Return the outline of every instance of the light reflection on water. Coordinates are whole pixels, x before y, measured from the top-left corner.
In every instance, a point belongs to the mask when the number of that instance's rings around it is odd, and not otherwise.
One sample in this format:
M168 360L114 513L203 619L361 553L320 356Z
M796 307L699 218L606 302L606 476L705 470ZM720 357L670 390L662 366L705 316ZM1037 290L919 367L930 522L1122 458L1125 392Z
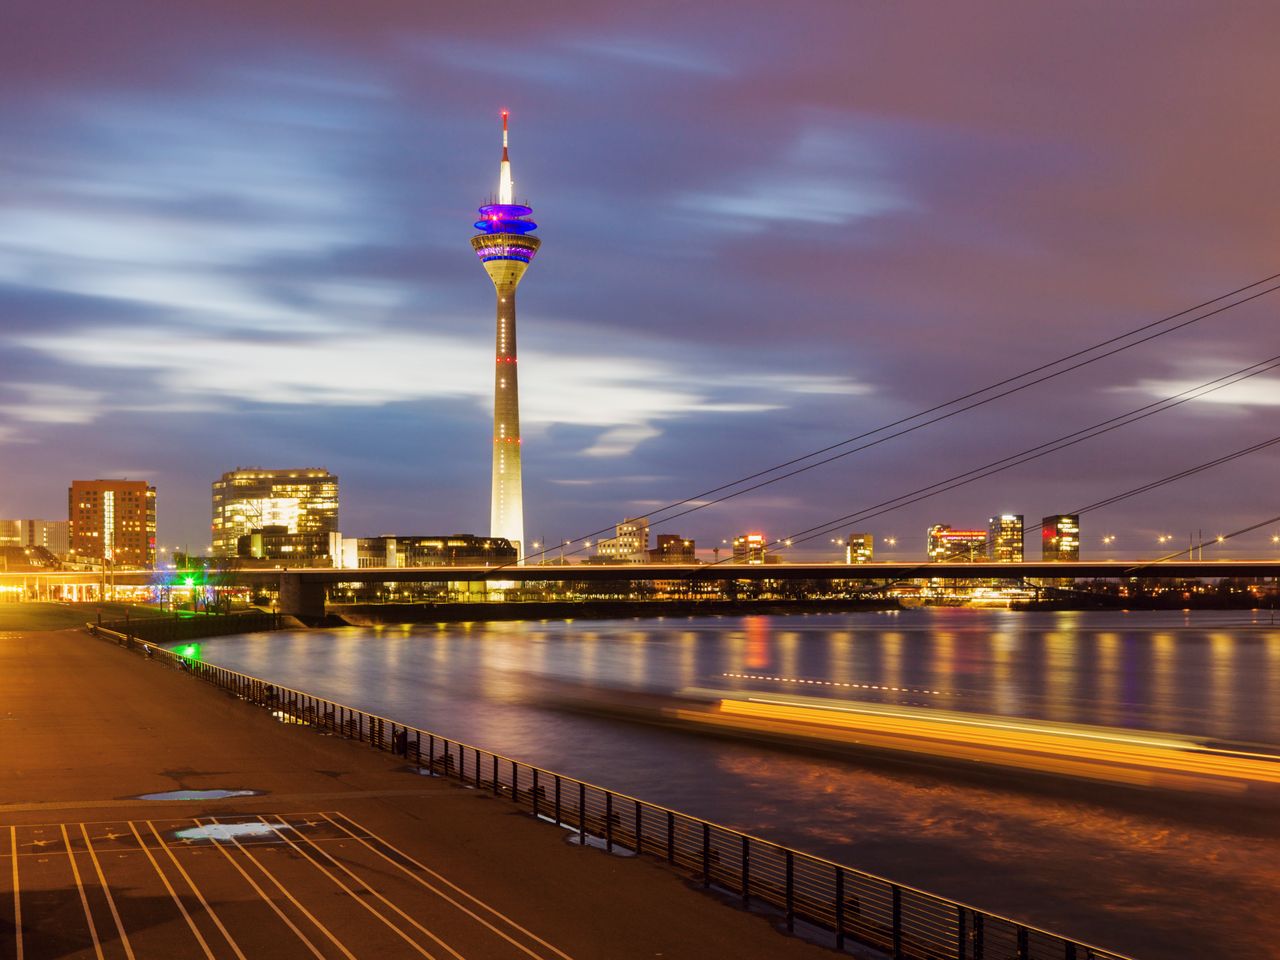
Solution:
M562 684L670 692L696 685L848 698L849 688L724 678L727 673L907 688L908 693L857 691L860 698L1073 722L1126 726L1280 745L1280 628L1249 624L1249 613L1036 613L959 609L923 609L896 614L432 625L378 629L348 628L215 639L204 644L207 660L384 714L459 739L741 828L1145 957L1214 954L1222 936L1280 939L1280 922L1258 919L1275 885L1280 846L1274 837L1238 839L1222 824L1186 825L1093 806L1086 790L1055 798L939 779L928 772L871 770L855 763L793 755L752 744L700 738L662 729L545 709L544 694ZM1236 939L1248 954L1263 940Z

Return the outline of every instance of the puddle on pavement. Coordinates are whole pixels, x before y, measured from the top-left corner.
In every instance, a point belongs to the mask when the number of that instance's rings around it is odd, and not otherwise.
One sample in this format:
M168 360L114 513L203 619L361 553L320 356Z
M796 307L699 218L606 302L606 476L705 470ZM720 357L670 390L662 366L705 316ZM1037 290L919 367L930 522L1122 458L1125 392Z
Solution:
M156 801L212 800L262 795L264 791L250 790L207 789L209 790L177 790L145 794L134 797L132 799Z
M278 836L278 831L293 829L289 824L271 824L258 821L236 823L217 823L176 830L174 836L178 839L183 840L234 841L252 839L271 838L283 842L283 838Z

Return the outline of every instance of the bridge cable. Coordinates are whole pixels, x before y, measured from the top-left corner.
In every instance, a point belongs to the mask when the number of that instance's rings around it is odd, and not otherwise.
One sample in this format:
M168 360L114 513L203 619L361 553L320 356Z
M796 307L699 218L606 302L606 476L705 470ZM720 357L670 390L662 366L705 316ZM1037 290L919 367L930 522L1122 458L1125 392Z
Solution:
M657 508L634 519L651 519L664 512L682 507L688 508L656 519L654 523L664 523L848 456L1057 377L1280 290L1280 283L1140 338L1057 370L1051 368L1163 325L1261 285L1280 278L1280 274L1275 274L1062 357L980 389L866 432L728 483ZM910 422L1010 384L1017 385L864 444L710 500L702 498L740 485ZM547 555L559 549L559 545L546 544L542 550L526 555L526 560ZM604 527L568 541L568 544L612 531L614 527ZM1016 382L1046 370L1050 372L1021 384ZM514 564L508 563L492 568L496 570ZM582 547L569 552L576 555Z
M903 494L794 533L780 541L804 542L832 532L852 522L861 522L884 514L1032 461L1137 422L1280 367L1280 354L1246 367L1084 428Z

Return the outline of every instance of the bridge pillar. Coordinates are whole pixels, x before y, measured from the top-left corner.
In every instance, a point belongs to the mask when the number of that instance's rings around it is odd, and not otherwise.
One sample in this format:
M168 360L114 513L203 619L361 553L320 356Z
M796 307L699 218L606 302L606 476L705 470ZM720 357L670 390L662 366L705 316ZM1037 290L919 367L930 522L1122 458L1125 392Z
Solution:
M281 573L279 585L279 611L283 614L303 618L322 618L325 614L326 591L324 582L308 579L298 574Z

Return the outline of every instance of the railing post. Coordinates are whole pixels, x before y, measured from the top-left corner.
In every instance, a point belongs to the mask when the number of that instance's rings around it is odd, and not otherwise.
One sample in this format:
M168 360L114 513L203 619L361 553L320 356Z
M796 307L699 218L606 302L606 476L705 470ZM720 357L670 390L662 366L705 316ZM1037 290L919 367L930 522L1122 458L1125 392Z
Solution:
M750 842L749 837L743 835L741 839L741 882L742 904L744 908L749 908L750 888Z
M667 858L668 862L674 864L675 860L674 833L674 813L671 811L667 811Z
M498 796L500 793L498 778L498 771L499 763L497 755L493 755L492 772L492 788L494 796Z
M532 768L532 804L533 814L537 819L539 815L539 772L537 766Z
M1065 946L1065 960L1077 960L1078 953L1077 950L1077 944L1069 942Z
M788 849L785 853L785 911L787 928L788 932L794 932L794 856L792 851Z
M976 912L973 915L973 960L984 960L984 915Z
M966 925L966 909L962 906L957 906L957 950L956 954L957 960L966 960L966 942L967 938ZM1071 956L1066 960L1075 960Z
M580 845L586 845L586 788L584 783L579 782L579 813Z
M512 759L511 764L512 773L511 786L511 793L513 802L519 804L518 789L518 762Z
M636 852L638 855L643 853L643 837L642 828L643 824L642 813L642 805L640 801L636 799L635 804L635 830Z
M892 888L892 924L893 956L895 960L901 960L902 954L902 922L901 899L901 888L895 884Z
M481 761L479 748L474 748L476 773L476 780L475 785L478 789L482 786L481 779Z
M554 808L555 822L558 827L562 824L561 791L562 782L560 774L555 774L554 801Z
M429 734L428 740L429 742L429 755L428 770L430 774L434 776L435 752L435 738L433 734Z
M835 867L835 899L836 950L843 952L845 945L845 877L843 868Z
M1029 939L1027 927L1017 926L1017 960L1029 960Z
M421 731L415 731L415 761L420 767L422 758L421 745Z
M606 834L606 851L611 853L613 844L613 794L610 792L606 792L606 812L605 816Z
M705 889L710 886L710 827L708 823L703 820L702 839L702 859L703 885Z

